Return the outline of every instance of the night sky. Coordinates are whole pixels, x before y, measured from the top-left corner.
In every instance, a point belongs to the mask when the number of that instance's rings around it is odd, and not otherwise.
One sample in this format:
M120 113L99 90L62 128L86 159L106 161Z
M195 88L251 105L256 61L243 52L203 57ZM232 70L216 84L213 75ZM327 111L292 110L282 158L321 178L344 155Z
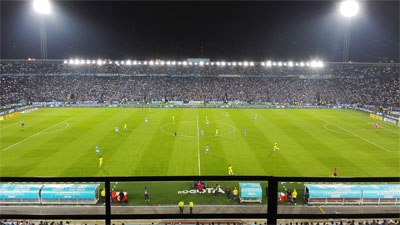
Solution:
M304 60L317 58L326 61L341 61L344 35L345 19L338 12L338 2L327 1L237 2L182 2L97 1L53 1L53 14L46 17L48 58L56 59L79 58L142 59L169 59L180 60L192 57L205 57L214 60ZM361 1L360 13L351 22L351 39L350 60L363 62L394 61L399 63L399 1ZM29 57L40 58L39 16L32 10L32 1L1 1L1 59L21 58L25 59Z

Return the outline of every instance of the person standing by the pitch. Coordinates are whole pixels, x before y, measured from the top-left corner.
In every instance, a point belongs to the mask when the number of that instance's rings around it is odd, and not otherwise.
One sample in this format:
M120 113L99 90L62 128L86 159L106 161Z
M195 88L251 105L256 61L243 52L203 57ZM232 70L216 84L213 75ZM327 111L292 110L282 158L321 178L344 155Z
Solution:
M179 214L183 214L184 206L184 202L182 199L178 204L179 210Z
M146 201L150 201L149 194L149 192L146 186L144 189L144 200Z

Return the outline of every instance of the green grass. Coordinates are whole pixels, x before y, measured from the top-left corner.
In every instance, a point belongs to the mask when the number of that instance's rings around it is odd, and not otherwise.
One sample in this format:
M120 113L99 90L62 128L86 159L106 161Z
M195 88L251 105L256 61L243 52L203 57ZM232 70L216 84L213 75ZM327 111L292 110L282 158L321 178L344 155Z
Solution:
M381 128L377 131L371 126L377 121L369 118L368 114L350 110L270 109L158 109L76 108L44 108L9 120L1 121L0 154L0 176L130 176L213 175L227 175L227 165L232 164L236 175L312 176L330 176L334 167L338 169L339 176L398 176L400 172L400 131L399 127L381 122ZM227 200L224 195L216 196L209 194L178 194L178 191L190 189L192 182L120 182L111 184L118 190L123 190L129 193L129 205L152 205L175 204L181 199L187 202L192 199L196 204L237 204L232 199ZM302 198L303 183L286 183L278 187L282 191L286 188L298 188L300 202ZM99 169L95 148L96 144L100 146L104 161L103 169ZM206 182L210 188L216 185L238 187L238 182ZM151 202L144 202L143 196L144 185L149 187ZM273 152L272 147L274 142L278 143L280 150ZM123 130L123 123L128 123L128 132ZM121 129L118 135L114 131L115 125ZM204 153L207 143L210 147L209 153ZM23 120L26 124L24 129L19 125ZM219 129L219 136L215 138L215 129ZM177 131L178 137L172 137L173 131ZM247 136L243 134L243 128L247 128ZM267 186L266 182L261 182L263 189ZM204 138L200 134L200 130L204 130ZM143 121L147 116L149 123ZM204 122L208 117L209 125ZM257 113L257 120L252 119ZM265 203L265 191L263 201Z
M371 123L378 122L364 113L350 110L276 109L162 109L104 108L44 108L0 123L0 176L161 176L184 175L227 175L227 166L232 164L236 175L310 176L330 176L334 167L338 169L338 176L363 176L367 177L398 176L400 172L400 131L398 126L380 122L381 128L375 132ZM99 145L104 159L103 169L99 169L94 145ZM280 150L273 152L272 147L274 142L278 143ZM122 129L124 122L128 124L128 133ZM115 125L121 129L118 135L114 132ZM204 130L205 136L199 138L199 130ZM210 146L210 150L206 155L205 150L206 143ZM219 129L219 137L214 137L215 129ZM20 127L21 120L25 122L25 128ZM247 128L247 136L243 135L243 128ZM149 119L149 124L144 123L145 116ZM211 124L205 124L206 115ZM178 137L171 136L176 129ZM229 112L229 116L225 118L225 112ZM256 112L257 120L252 119ZM173 114L176 122L172 121Z

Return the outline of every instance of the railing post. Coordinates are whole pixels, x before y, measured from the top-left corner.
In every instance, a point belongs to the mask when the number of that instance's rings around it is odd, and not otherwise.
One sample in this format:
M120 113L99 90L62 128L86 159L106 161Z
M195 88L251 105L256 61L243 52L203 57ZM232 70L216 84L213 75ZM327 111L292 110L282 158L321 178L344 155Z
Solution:
M268 211L267 218L267 223L270 224L277 224L277 207L278 201L277 203L278 184L278 180L274 177L269 177L268 184L268 206L267 213Z
M107 180L105 182L105 215L106 216L105 223L107 225L111 225L111 197L110 192L111 194L110 186L110 182L111 181Z

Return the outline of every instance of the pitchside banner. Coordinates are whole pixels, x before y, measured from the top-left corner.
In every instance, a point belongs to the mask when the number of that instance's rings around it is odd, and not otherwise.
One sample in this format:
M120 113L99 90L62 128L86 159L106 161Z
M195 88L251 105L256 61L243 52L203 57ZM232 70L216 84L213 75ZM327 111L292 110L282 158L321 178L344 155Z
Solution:
M370 117L375 119L382 120L383 120L383 117L372 113L370 113Z

